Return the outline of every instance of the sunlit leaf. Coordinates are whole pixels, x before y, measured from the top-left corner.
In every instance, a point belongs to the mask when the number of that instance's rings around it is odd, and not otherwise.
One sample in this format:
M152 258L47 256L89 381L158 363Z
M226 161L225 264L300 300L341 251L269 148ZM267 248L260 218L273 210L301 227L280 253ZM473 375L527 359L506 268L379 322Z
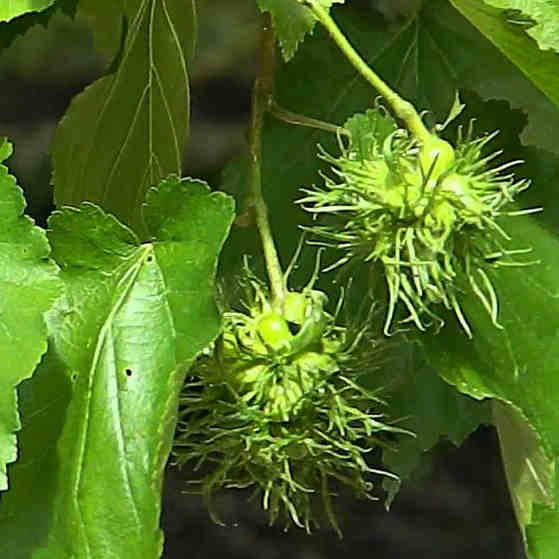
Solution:
M300 44L304 39L307 34L312 32L316 23L316 20L310 9L302 5L299 0L257 0L258 5L263 12L270 12L278 38L281 46L284 59L288 61L294 56ZM320 0L325 8L330 8L334 3L339 3L343 4L346 0Z
M18 37L26 33L32 27L38 25L46 26L51 20L56 13L63 13L71 17L75 16L76 7L78 0L59 0L55 2L51 2L49 7L41 11L29 11L13 20L8 22L0 21L0 48L7 48Z
M452 4L513 64L517 67L544 96L540 100L520 81L499 79L503 71L490 60L484 58L484 64L480 65L474 75L485 74L485 77L478 78L481 86L479 90L485 98L498 97L509 100L512 105L528 110L531 122L525 133L526 141L557 152L557 117L559 105L559 55L549 51L543 52L539 50L536 42L526 35L522 27L509 22L503 17L501 11L477 0L451 0ZM467 50L464 44L459 39L456 44ZM477 59L481 59L478 52Z
M206 185L198 181L171 178L149 192L145 213L152 242L141 244L132 231L95 205L84 204L77 208L65 208L50 217L50 240L68 293L48 316L50 348L35 378L22 388L24 426L21 459L13 468L14 488L7 494L0 509L0 531L11 536L0 540L0 557L121 559L156 558L161 555L163 537L159 527L163 472L175 430L178 397L189 363L219 333L220 319L214 299L214 280L218 255L233 218L232 200L221 193L210 193Z
M15 18L30 12L39 12L54 4L56 0L5 0L0 6L0 21L8 21Z
M531 36L537 41L540 49L544 50L551 49L559 51L559 0L484 0L486 4L505 10L503 16L508 23L521 26Z
M57 277L57 266L49 259L50 249L44 231L34 225L33 221L23 214L26 204L21 190L5 165L0 164L0 372L0 490L6 490L9 484L6 472L6 464L14 462L18 456L16 432L21 428L16 388L23 380L30 377L47 347L47 331L43 316L62 291L62 286ZM12 146L4 139L0 139L0 163L12 154Z

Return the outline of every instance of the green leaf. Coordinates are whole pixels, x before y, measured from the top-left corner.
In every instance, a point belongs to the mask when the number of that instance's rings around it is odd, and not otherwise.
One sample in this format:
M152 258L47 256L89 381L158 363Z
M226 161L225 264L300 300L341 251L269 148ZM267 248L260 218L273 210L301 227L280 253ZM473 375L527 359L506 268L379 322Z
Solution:
M175 429L179 393L190 362L219 333L220 319L213 296L217 258L233 218L233 200L220 193L210 193L206 185L199 181L171 178L149 192L144 210L152 241L141 245L133 232L96 206L86 203L77 208L64 208L51 216L49 237L68 292L49 315L50 348L37 375L22 391L25 422L21 462L13 468L14 488L2 501L0 528L11 537L0 540L0 557L44 559L128 559L160 557L163 540L159 525L162 477Z
M537 41L540 49L544 50L551 49L559 51L559 0L484 0L486 4L499 8L505 9L506 22L519 25L526 29L527 33Z
M529 217L515 217L503 225L514 237L533 247L535 256L542 262L531 267L498 269L490 275L499 297L500 309L499 320L504 330L494 327L478 303L471 298L464 298L464 307L474 333L473 340L467 340L459 331L451 318L439 335L422 337L432 364L447 381L474 398L496 398L513 407L520 415L504 412L497 419L503 454L512 492L521 523L521 528L525 530L529 551L538 559L554 558L559 544L559 493L556 476L559 459L559 351L557 317L559 313L556 256L559 251L559 240ZM536 441L530 434L533 428ZM523 421L529 422L529 426L523 426Z
M40 12L29 12L9 22L0 22L0 48L3 49L11 45L14 40L25 33L32 27L36 25L41 25L46 27L54 15L59 12L63 13L71 17L74 17L78 0L59 0L48 8Z
M115 56L122 45L123 40L126 38L126 34L123 30L123 23L126 21L124 17L122 1L118 1L118 9L109 10L104 7L99 8L100 4L98 0L80 0L79 5L79 14L85 17L89 24L93 32L93 36L97 50L107 62L114 60Z
M263 12L270 12L282 51L283 56L286 62L290 60L295 54L300 44L304 39L307 34L312 32L315 26L316 20L310 9L302 5L299 0L257 0L258 5ZM325 8L330 8L333 4L338 3L343 4L346 0L320 0Z
M30 377L47 347L47 332L43 316L60 294L62 286L57 277L58 267L49 259L50 249L44 231L34 225L33 221L23 214L26 204L21 190L5 165L0 165L0 362L2 366L0 380L0 491L9 488L5 465L16 460L18 455L15 433L21 428L16 390L21 381ZM0 139L0 163L12 154L12 146L4 139Z
M500 11L476 0L451 0L452 4L532 82L547 98L555 107L555 114L559 106L559 58L554 52L543 52L539 50L537 44L527 36L520 26L507 22ZM529 109L529 113L533 113L537 106L531 95L523 101L518 97L521 92L512 90L501 96L512 101L514 105ZM541 135L551 134L554 139L555 146L541 143L540 146L557 150L556 143L556 123L551 126L543 121L534 125L540 127ZM485 59L482 68L487 75L487 81L494 78L497 71L490 69Z
M441 438L446 438L458 447L479 425L491 423L491 406L489 401L480 402L462 394L439 377L436 372L411 353L407 366L395 368L391 366L385 373L387 390L386 398L392 418L403 418L402 425L414 433L416 437L401 437L396 448L383 451L383 462L389 470L400 477L400 482L384 479L383 484L389 493L387 504L391 503L400 486L401 482L406 480L419 465L425 452L433 448ZM400 353L405 354L405 348L401 348Z
M141 216L141 203L148 188L170 173L180 173L189 120L189 97L188 68L194 45L195 22L193 1L134 0L125 4L122 11L115 10L112 2L95 3L100 27L96 35L103 32L110 13L119 23L123 15L127 23L127 34L120 63L115 73L100 79L75 98L58 128L53 147L55 199L58 206L89 201L98 203L143 235L146 229Z
M527 421L516 409L511 406L495 400L493 404L493 422L497 429L502 453L503 462L513 504L518 521L524 535L524 527L532 521L533 504L539 502L549 507L554 507L553 496L550 492L553 485L553 462L547 459L542 450L539 437Z
M351 134L352 146L357 152L357 156L361 159L368 157L372 150L372 144L382 144L389 135L394 132L397 128L395 121L391 118L387 118L383 113L373 109L369 109L364 113L358 113L354 115L344 123L344 127Z
M0 21L5 22L30 12L39 12L51 6L57 0L8 0L7 2L3 2L0 6Z

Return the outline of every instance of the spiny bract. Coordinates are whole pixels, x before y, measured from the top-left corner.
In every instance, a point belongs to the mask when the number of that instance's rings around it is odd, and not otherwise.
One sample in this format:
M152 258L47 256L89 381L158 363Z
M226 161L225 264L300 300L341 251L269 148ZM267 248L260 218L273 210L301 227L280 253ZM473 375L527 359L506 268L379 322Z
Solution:
M472 139L472 123L465 136L460 128L456 148L434 135L423 143L411 138L380 108L353 117L345 124L352 137L347 148L340 139L341 156L334 157L321 149L320 157L331 164L334 177L324 176L325 186L302 190L307 195L299 201L307 210L323 218L322 224L307 228L321 240L319 244L343 250L345 254L329 269L349 263L368 262L382 265L388 288L388 306L384 333L389 334L395 315L403 323L412 321L421 330L433 323L440 327L444 322L434 309L439 304L454 312L467 335L471 337L471 330L458 300L460 294L470 290L480 299L497 327L497 297L488 271L499 266L524 265L531 263L514 260L515 255L526 253L530 249L512 249L508 247L509 236L498 223L498 217L529 213L535 210L508 211L504 209L517 194L530 185L526 180L515 181L513 175L504 173L515 161L492 168L488 165L500 152L484 156L483 149L496 133ZM401 316L400 306L408 312Z
M383 404L376 392L359 385L359 376L369 372L378 360L378 347L371 338L367 327L354 330L336 326L333 317L324 311L325 295L308 287L302 292L288 292L281 308L275 308L269 300L265 288L252 275L247 281L248 299L246 312L226 312L223 335L212 352L199 360L191 372L182 396L182 416L174 451L179 463L194 462L196 469L204 465L210 470L199 482L212 516L217 521L208 499L219 488L253 488L262 498L263 509L268 510L270 525L281 516L287 525L293 523L310 531L312 525L319 525L313 513L312 496L320 493L329 522L339 532L330 501L332 480L348 485L360 496L371 498L372 483L367 477L373 473L395 477L390 473L371 469L364 456L381 444L386 445L385 434L407 432L382 422L379 410Z

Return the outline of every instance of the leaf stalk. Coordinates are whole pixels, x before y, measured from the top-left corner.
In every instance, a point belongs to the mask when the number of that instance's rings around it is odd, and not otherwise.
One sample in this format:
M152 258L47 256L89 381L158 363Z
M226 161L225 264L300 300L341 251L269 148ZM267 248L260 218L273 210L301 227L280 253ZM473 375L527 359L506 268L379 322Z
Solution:
M269 101L268 109L270 114L277 119L293 125L307 127L345 136L350 137L350 132L341 126L313 118L290 111L281 106L272 97Z

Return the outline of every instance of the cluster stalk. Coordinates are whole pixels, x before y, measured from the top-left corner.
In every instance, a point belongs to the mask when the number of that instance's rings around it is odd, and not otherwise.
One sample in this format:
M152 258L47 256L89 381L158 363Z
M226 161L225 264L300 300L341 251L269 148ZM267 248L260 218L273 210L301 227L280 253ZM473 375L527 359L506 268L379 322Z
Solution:
M371 68L350 43L326 9L322 5L320 0L301 0L303 4L309 7L319 22L323 25L346 58L354 67L382 96L392 109L396 117L402 121L413 136L422 142L427 141L432 135L423 123L413 104L403 98L386 84Z

